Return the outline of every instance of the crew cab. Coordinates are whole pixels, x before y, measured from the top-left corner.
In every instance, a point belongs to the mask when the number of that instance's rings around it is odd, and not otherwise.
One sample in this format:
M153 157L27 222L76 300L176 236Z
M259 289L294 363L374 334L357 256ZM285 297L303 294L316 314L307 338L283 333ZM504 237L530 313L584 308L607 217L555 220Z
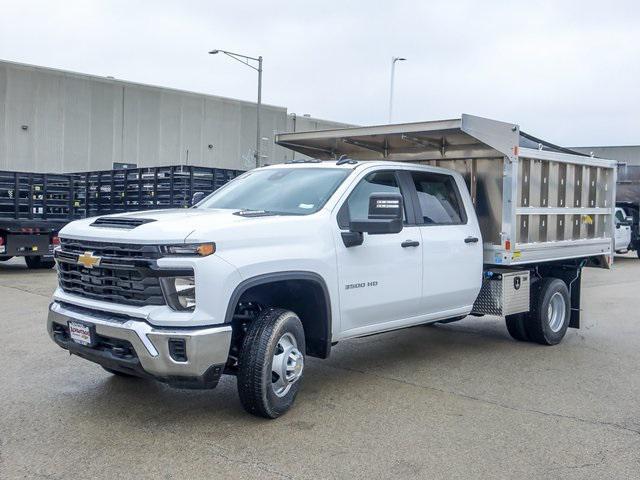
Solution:
M97 363L113 374L153 378L179 388L215 388L222 374L235 375L241 403L249 413L273 419L289 410L301 386L307 356L327 358L337 341L418 325L459 320L469 315L504 315L509 333L517 340L553 346L561 341L569 327L580 327L580 271L586 266L609 268L613 257L614 162L590 159L551 146L531 148L532 138L511 124L466 115L457 120L280 135L277 142L301 153L315 152L321 159L306 158L248 171L188 209L119 214L71 222L60 233L60 246L55 250L59 280L48 314L48 332L54 341L69 352Z

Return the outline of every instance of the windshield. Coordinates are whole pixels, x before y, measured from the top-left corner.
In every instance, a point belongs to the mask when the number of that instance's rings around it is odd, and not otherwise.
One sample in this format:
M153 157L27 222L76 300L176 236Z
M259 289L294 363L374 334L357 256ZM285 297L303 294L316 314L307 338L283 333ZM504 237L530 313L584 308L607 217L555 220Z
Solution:
M196 206L200 208L234 209L293 215L306 215L318 211L335 191L340 184L349 174L352 170L335 168L270 168L268 169L251 171L239 177L215 192Z

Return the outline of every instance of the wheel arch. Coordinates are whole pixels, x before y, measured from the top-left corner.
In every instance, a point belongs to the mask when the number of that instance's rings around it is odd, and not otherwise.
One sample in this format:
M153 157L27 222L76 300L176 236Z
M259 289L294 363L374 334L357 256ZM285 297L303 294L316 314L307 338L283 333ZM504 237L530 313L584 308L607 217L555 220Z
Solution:
M258 275L244 280L234 289L228 304L225 317L225 323L231 323L237 306L241 300L256 301L266 304L271 298L275 304L269 305L290 309L299 316L304 328L307 354L319 358L326 358L330 355L332 331L331 298L325 280L318 273L307 271L281 271Z

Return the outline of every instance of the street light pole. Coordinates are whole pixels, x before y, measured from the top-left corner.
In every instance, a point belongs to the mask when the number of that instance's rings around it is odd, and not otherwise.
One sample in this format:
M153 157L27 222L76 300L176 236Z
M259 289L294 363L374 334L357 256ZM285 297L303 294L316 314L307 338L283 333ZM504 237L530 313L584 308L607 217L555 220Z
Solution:
M396 62L401 61L405 61L407 58L400 57L396 57L392 57L391 68L390 88L389 101L389 112L388 123L392 123L393 104L394 82L395 70L395 66Z
M257 111L257 115L256 122L257 120L256 143L256 154L255 158L256 164L256 168L260 167L261 149L261 126L260 122L261 118L261 101L262 79L262 64L263 60L262 56L258 56L258 88Z
M222 53L230 57L235 60L240 62L258 72L258 87L257 106L256 110L257 114L256 123L256 141L255 160L256 168L260 167L261 151L261 127L260 123L261 117L261 100L263 61L262 55L256 58L223 50L215 49L208 52L211 54L216 55L214 54ZM251 64L250 61L257 62L257 67Z

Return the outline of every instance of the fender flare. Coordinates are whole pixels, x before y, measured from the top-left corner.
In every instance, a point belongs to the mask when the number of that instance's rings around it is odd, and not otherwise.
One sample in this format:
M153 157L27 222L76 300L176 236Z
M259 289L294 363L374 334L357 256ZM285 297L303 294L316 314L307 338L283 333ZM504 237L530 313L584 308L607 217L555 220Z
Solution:
M327 357L331 349L332 329L332 315L330 294L325 281L323 277L315 272L305 271L281 271L258 275L244 280L237 285L232 294L228 303L225 318L225 324L231 323L237 305L242 295L251 288L261 285L274 282L290 280L300 280L311 281L315 283L321 288L323 295L327 314L326 322L327 326L326 337L326 355Z

